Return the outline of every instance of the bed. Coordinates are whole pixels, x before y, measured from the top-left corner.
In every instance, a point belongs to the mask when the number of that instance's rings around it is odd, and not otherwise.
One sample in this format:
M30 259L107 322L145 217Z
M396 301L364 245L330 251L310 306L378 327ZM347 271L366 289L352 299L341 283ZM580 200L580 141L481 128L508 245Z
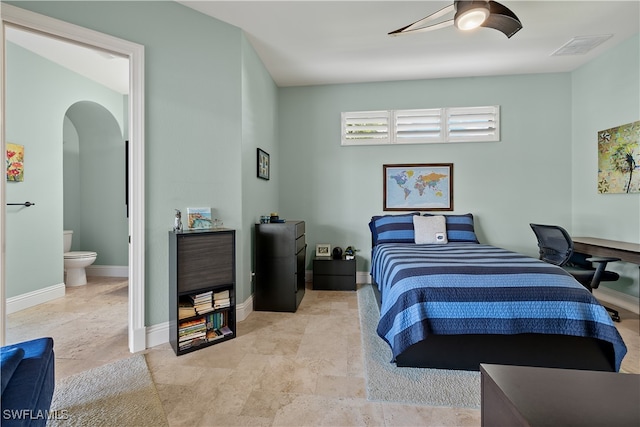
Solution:
M487 363L611 371L617 372L627 348L606 311L590 293L563 269L524 255L478 242L474 229L473 215L421 215L412 213L405 215L392 215L373 217L370 223L373 244L372 251L371 273L381 312L377 332L391 347L394 362L398 366L469 370L479 370L480 363ZM426 220L429 225L427 234L433 238L424 240Z

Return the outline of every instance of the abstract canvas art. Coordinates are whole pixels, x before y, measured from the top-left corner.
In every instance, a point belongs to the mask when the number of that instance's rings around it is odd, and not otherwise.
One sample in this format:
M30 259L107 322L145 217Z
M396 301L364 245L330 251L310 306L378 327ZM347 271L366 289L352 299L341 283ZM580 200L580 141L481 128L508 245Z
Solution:
M640 121L631 123L604 130L598 132L598 193L640 193Z

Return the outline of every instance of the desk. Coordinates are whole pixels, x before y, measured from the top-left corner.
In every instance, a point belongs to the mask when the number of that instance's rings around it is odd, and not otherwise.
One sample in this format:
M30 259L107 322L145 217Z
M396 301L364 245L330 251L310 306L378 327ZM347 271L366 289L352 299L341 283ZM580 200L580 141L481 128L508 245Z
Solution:
M580 426L640 426L640 375L581 370L481 364L481 423L483 427L496 426Z
M615 257L619 258L623 261L640 265L640 244L631 243L590 237L573 237L574 251L577 252L594 256Z

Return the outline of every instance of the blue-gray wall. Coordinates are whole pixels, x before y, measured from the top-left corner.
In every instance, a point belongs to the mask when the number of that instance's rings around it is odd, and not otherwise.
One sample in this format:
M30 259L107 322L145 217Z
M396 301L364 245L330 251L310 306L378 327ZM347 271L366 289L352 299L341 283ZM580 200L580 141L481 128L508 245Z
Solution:
M572 73L572 209L572 231L574 235L589 236L631 242L640 243L640 194L597 194L598 165L597 132L603 130L640 120L640 35L635 35L614 49L605 53ZM623 278L615 284L602 283L603 287L614 289L636 297L640 294L638 283L639 270L637 265L626 263L611 263L610 268L622 274Z
M256 179L243 170L242 128L243 124L242 87L244 37L239 29L206 16L175 2L44 2L8 2L16 6L134 42L145 46L145 123L146 239L145 246L146 268L146 325L154 325L168 321L168 258L167 235L173 223L174 210L197 206L211 206L214 216L223 220L225 226L236 229L239 237L237 244L238 300L242 303L250 294L249 273L251 267L243 264L249 259L250 248L248 227L243 224L243 179Z
M639 75L637 46L626 44L614 49L627 65L614 72L605 66L570 73L283 88L277 88L240 30L172 2L15 2L18 6L144 45L146 54L146 267L147 325L161 324L168 319L167 232L171 227L174 208L210 205L227 226L238 230L238 302L244 302L251 294L250 278L252 226L260 214L278 211L283 218L306 220L310 248L320 241L342 246L355 245L358 249L358 270L368 270L370 242L367 226L370 216L382 213L382 164L413 162L454 162L455 213L474 212L481 241L534 255L536 251L535 239L527 224L534 221L558 223L570 227L582 204L573 194L576 169L592 167L581 163L574 150L581 121L591 121L598 112L578 114L576 87L601 86L594 95L613 85L620 71L628 81ZM375 147L340 147L340 111L484 105L501 105L502 142ZM638 103L638 91L607 96L601 110L621 123L638 119L637 111L631 120L623 103L605 102L623 96L626 104ZM271 154L273 176L269 182L255 178L255 150L258 146ZM637 221L637 210L635 218L620 212L619 221ZM637 294L637 281L628 292ZM632 202L638 203L638 195L630 195ZM629 241L640 241L637 235Z
M372 215L382 214L383 164L410 163L454 163L454 213L474 213L479 238L483 242L535 255L536 240L528 224L534 222L571 224L571 75L551 74L356 84L280 89L280 152L286 167L281 170L280 193L281 209L285 215L306 218L311 224L307 239L313 248L317 242L341 246L354 245L360 249L358 270L367 271L370 255L370 236L367 224ZM478 106L501 105L501 142L489 142L382 146L340 146L340 111Z
M99 193L111 198L117 177L109 181L93 181L78 167L63 168L63 139L66 113L73 104L90 101L102 105L112 119L112 126L120 130L123 118L123 96L11 43L7 43L6 50L6 108L6 141L25 146L25 182L6 183L7 202L35 202L35 206L29 208L9 206L6 210L6 294L9 298L63 283L63 228L71 228L78 231L78 240L74 239L74 249L98 251L99 257L96 263L101 263L100 252L109 260L108 254L117 248L103 245L105 239L90 240L89 236L95 231L103 234L108 226L107 234L125 244L126 253L127 223L123 209L120 216L110 211L111 207L94 214L94 225L82 226L82 218L88 219L92 212L81 208L80 193L82 186L88 192ZM69 197L66 215L62 204L65 196ZM110 154L102 151L100 160L106 162ZM81 236L86 228L87 242L83 247ZM115 209L123 206L123 184L119 204ZM122 134L116 136L122 145ZM70 186L64 188L64 181ZM79 146L76 152L80 155Z

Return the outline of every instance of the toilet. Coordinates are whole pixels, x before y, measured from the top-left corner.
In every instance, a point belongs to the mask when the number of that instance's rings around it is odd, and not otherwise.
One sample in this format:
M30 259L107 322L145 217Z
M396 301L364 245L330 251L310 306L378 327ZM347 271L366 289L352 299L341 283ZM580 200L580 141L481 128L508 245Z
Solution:
M97 259L97 252L81 251L70 251L71 249L73 232L72 230L64 230L64 267L66 274L65 286L79 286L87 284L86 273L85 268L92 264Z

